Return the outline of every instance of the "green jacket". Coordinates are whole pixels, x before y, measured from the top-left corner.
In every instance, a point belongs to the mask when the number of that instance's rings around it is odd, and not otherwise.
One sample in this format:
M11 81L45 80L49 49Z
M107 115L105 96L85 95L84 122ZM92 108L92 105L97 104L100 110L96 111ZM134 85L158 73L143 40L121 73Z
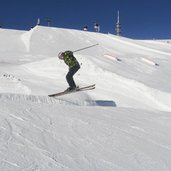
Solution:
M77 60L73 55L73 52L71 51L65 51L64 54L63 59L65 63L70 67L68 68L71 68L77 65L79 65L78 61Z

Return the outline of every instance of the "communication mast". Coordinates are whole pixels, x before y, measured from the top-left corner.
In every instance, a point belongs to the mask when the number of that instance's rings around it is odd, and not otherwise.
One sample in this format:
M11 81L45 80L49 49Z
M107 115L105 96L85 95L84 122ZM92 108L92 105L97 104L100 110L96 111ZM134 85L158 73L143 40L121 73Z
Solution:
M117 36L121 36L121 26L120 22L119 18L120 20L119 15L119 10L118 13L116 25L116 29L114 30L116 30L116 34Z

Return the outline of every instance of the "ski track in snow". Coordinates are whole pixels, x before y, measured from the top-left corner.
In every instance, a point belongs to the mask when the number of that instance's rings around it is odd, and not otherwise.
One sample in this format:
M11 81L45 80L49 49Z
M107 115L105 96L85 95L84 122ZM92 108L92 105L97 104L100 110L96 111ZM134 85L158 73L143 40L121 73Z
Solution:
M164 112L160 114L151 112L144 114L144 111L140 112L135 110L134 114L126 109L118 109L116 113L114 108L106 109L104 108L98 109L98 115L94 115L94 107L85 108L83 112L81 107L75 108L75 112L69 113L65 111L71 110L73 106L65 109L60 105L56 106L52 105L51 108L39 104L32 105L29 109L27 103L15 109L15 101L7 103L2 101L1 105L5 108L0 110L1 115L7 119L1 119L0 130L4 132L4 136L1 136L1 151L9 160L3 159L3 162L7 164L4 167L10 166L13 170L30 168L29 169L52 170L59 169L84 170L84 168L92 170L114 170L124 170L124 168L129 170L145 167L167 169L158 161L160 157L158 155L154 156L155 151L170 156L171 147L167 138L170 133L170 125L168 125L169 130L161 129L161 123L165 129L164 122L170 118L169 113L164 116ZM18 161L13 157L13 153L17 154ZM135 166L129 165L134 161ZM34 161L30 158L34 154ZM8 109L4 106L8 103ZM129 146L129 148L124 149L125 146ZM41 113L37 112L42 108ZM170 158L165 158L167 162ZM145 142L146 147L142 146ZM156 115L155 120L153 115ZM29 161L26 162L28 157ZM58 110L58 112L53 112ZM8 151L8 153L3 152Z

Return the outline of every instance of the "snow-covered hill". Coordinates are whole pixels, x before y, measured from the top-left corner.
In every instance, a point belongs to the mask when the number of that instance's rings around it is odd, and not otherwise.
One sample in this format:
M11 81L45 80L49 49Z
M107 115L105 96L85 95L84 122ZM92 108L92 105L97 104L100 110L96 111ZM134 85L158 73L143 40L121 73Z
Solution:
M24 31L0 29L0 123L0 168L5 171L38 170L45 171L68 170L90 170L94 171L123 170L171 170L171 77L171 44L162 41L148 40L134 40L109 34L105 34L75 30L37 26L29 31ZM68 87L65 78L68 68L62 61L58 60L57 55L60 51L68 50L72 51L99 43L97 46L74 53L81 65L81 68L75 76L75 80L79 87L95 83L97 89L90 91L85 91L54 98L50 98L46 95L57 92L62 91Z

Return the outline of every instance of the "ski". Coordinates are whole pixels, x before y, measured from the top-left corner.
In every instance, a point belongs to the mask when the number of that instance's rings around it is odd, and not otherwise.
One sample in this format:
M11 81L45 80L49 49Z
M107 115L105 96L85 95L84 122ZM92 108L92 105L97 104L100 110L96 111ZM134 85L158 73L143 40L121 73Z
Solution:
M92 84L92 85L81 87L75 90L71 91L66 91L66 90L61 92L49 95L47 96L51 97L55 97L68 94L73 93L75 93L81 91L91 90L95 89L95 84Z

